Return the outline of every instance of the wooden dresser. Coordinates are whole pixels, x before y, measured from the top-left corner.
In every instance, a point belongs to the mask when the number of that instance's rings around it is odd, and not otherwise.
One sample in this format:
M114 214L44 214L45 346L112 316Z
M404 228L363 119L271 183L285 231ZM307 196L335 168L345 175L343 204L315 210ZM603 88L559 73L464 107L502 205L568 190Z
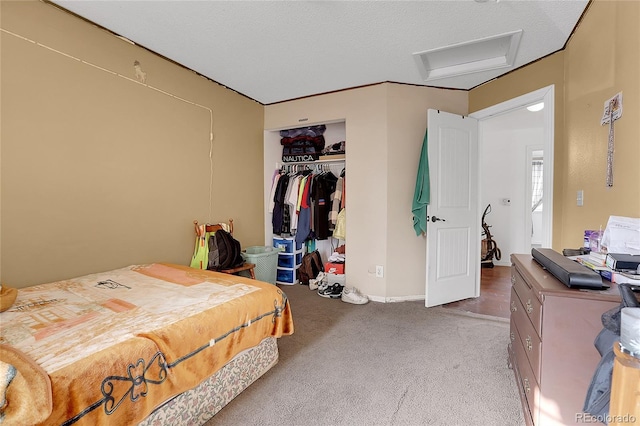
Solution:
M594 339L602 329L601 314L620 304L620 296L614 283L607 291L570 289L541 267L530 255L514 254L511 258L511 301L510 342L508 346L509 364L514 371L522 403L526 425L544 426L555 425L583 425L587 422L582 411L588 387L601 356L594 347Z

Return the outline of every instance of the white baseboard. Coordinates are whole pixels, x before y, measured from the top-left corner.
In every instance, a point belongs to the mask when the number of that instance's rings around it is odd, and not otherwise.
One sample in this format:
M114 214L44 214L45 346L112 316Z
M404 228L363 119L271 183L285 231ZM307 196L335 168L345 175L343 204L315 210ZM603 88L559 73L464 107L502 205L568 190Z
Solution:
M425 295L417 295L413 296L389 297L373 296L368 296L369 300L377 302L386 303L404 302L409 301L425 301Z

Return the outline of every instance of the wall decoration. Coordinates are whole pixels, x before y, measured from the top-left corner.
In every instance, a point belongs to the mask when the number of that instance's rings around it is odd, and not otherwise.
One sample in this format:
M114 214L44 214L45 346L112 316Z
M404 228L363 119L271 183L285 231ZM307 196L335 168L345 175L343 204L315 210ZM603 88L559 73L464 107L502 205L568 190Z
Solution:
M607 187L613 187L613 165L614 143L615 138L614 135L614 121L622 117L622 92L620 92L605 102L603 116L601 120L601 125L609 124L608 146L607 153L607 162L606 183Z

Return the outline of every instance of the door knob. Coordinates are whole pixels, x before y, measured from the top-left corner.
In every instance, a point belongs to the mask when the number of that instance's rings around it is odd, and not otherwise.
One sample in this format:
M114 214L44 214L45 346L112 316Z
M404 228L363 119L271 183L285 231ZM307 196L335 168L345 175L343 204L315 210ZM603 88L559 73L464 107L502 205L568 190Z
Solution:
M447 221L444 219L442 219L435 216L432 216L431 219L431 221L435 223L437 221Z

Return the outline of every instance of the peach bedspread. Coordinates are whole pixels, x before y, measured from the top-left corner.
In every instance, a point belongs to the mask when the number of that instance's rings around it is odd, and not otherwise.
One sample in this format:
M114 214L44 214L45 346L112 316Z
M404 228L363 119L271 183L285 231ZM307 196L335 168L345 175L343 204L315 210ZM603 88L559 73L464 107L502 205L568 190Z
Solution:
M122 269L21 289L12 308L0 314L0 343L10 346L41 367L50 376L53 405L51 413L30 413L40 414L44 424L136 424L168 399L193 387L217 371L236 354L259 343L267 336L279 337L293 333L293 322L287 296L276 286L256 280L171 264L132 265ZM24 424L22 420L5 416L4 424ZM11 384L7 392L7 404L11 405ZM28 389L29 392L44 392L44 389Z

